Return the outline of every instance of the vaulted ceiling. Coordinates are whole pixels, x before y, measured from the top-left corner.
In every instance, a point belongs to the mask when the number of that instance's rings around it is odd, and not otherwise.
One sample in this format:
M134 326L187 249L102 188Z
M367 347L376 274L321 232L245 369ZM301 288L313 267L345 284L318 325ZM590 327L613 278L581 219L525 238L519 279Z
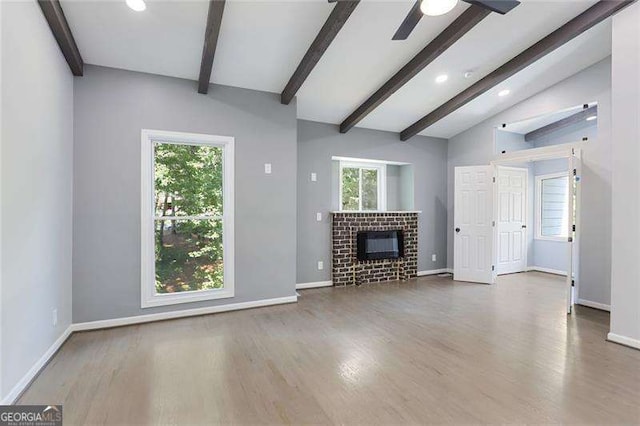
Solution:
M437 17L424 17L406 41L394 41L390 39L415 2L363 0L353 12L297 93L298 118L339 124L368 97L462 13L469 5L461 2L451 13ZM145 12L134 12L122 1L62 0L61 4L85 63L198 80L208 7L208 1L166 1L148 0ZM522 4L506 15L491 14L476 26L370 114L356 125L361 127L399 132L537 41L593 5L595 1L550 1L524 0ZM335 5L322 0L315 1L226 0L211 77L213 83L280 93L285 86ZM448 138L515 104L608 56L611 49L611 27L606 20L426 129L419 134ZM450 76L445 83L437 84L434 79L442 73ZM506 87L511 91L510 95L498 98L497 93ZM466 71L472 71L471 77L465 78Z

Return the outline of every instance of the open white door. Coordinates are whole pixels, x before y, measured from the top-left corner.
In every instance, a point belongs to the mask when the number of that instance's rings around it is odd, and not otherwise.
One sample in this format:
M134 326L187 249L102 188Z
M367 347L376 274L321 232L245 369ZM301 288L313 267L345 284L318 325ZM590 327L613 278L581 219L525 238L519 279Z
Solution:
M577 208L576 208L578 193L578 187L580 179L581 161L578 153L572 152L568 159L569 172L568 187L568 213L567 217L568 241L567 248L568 252L567 261L567 276L566 280L567 294L567 313L571 315L576 296L575 292L574 279L575 255L574 251L576 238L577 216Z
M528 169L521 168L498 166L497 171L497 224L497 250L498 254L496 267L498 275L521 272L526 271L526 256L527 252L526 229L527 194Z
M493 226L492 227L493 191L492 185L493 177L493 166L455 167L454 200L454 225L455 229L454 242L454 280L492 284L494 281L494 274L492 266Z

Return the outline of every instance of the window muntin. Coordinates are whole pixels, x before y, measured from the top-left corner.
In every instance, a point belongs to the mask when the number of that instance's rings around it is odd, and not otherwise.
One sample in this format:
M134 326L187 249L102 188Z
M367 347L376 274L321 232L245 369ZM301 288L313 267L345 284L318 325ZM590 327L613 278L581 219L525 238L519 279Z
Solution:
M566 241L568 237L569 207L569 195L568 180L569 178L567 173L559 173L550 175L538 176L536 180L537 191L536 214L537 218L536 235L536 239L542 239L562 241Z
M220 298L233 296L233 138L168 132L143 131L143 224L142 306L146 307Z
M385 174L386 168L384 164L374 164L354 162L340 162L340 209L343 211L381 211L386 210L385 197L386 193L385 182Z

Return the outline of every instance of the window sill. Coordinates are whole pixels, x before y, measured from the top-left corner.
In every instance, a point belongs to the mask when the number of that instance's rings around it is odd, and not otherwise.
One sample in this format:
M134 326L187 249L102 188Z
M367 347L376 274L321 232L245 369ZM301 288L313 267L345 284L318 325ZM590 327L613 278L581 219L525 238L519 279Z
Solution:
M234 293L233 289L217 289L215 290L211 290L195 291L175 293L156 294L152 296L148 296L142 300L141 307L146 308L171 305L188 303L234 297Z
M568 242L568 237L545 237L538 236L534 237L534 240L546 241L561 242Z

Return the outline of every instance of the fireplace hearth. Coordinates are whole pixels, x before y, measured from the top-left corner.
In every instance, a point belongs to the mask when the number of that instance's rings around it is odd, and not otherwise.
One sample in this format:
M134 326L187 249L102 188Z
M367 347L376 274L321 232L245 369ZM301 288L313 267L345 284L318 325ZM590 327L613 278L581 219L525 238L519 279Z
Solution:
M397 211L395 212L332 212L332 279L335 286L411 279L417 277L417 267L418 211Z

